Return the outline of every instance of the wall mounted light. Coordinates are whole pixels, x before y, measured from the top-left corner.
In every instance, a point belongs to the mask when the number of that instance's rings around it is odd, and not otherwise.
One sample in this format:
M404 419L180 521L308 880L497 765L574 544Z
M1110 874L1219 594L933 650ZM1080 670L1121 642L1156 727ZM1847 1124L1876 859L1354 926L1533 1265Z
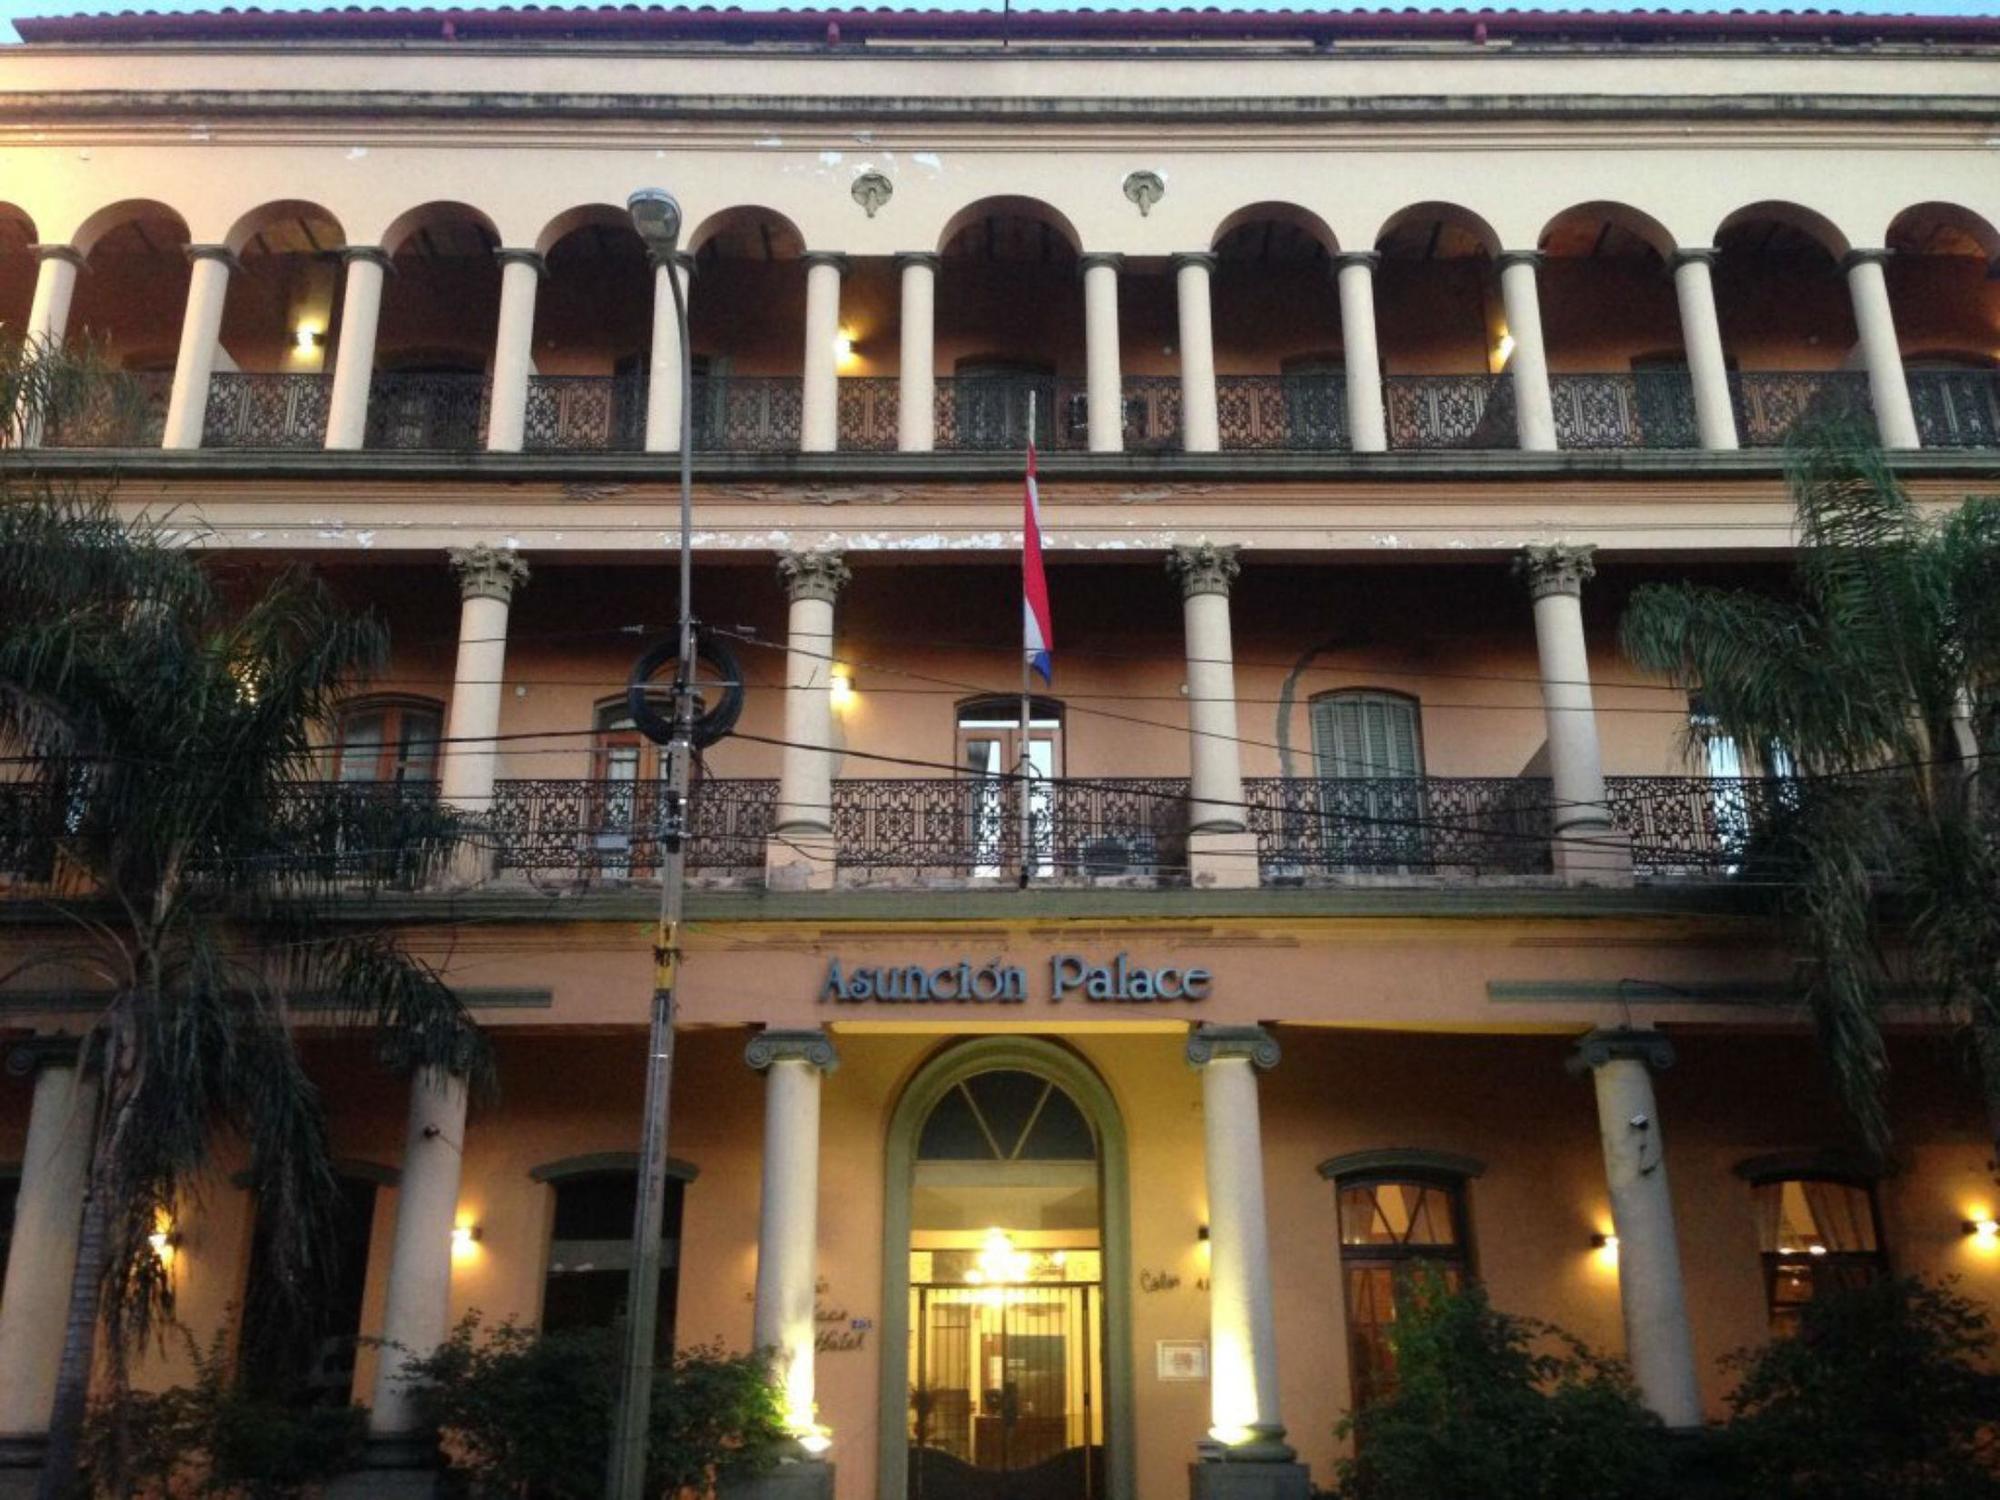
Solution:
M835 341L835 352L837 362L842 365L850 364L857 358L856 349L856 339L850 330L842 329L837 334Z
M149 1244L157 1260L164 1265L172 1263L182 1242L182 1234L170 1224L159 1226L148 1238Z
M1503 331L1500 336L1495 347L1495 358L1498 365L1504 369L1516 347L1516 342L1511 333Z
M856 699L852 667L846 664L836 663L829 668L829 697L832 708L837 712L843 712L851 708Z
M326 337L324 330L301 324L293 333L293 346L296 353L302 356L310 355L319 351L324 345Z
M795 1433L795 1440L799 1448L811 1457L818 1457L826 1452L832 1447L831 1429L815 1424Z
M1618 1251L1619 1239L1616 1234L1598 1232L1590 1235L1590 1244L1593 1249L1606 1252L1615 1257Z
M2000 1242L2000 1220L1992 1217L1976 1217L1962 1221L1961 1230L1965 1236L1990 1244Z
M483 1240L483 1227L475 1223L459 1223L454 1226L451 1235L452 1252L455 1257L469 1255L475 1246Z

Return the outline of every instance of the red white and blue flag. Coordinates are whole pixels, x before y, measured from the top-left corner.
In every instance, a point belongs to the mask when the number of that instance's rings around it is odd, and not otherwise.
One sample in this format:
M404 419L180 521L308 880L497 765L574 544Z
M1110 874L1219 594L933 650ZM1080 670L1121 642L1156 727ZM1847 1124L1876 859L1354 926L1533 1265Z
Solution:
M1049 598L1042 554L1042 531L1034 443L1029 438L1025 484L1022 568L1024 593L1024 653L1027 664L1047 683L1052 683L1052 650L1053 642Z

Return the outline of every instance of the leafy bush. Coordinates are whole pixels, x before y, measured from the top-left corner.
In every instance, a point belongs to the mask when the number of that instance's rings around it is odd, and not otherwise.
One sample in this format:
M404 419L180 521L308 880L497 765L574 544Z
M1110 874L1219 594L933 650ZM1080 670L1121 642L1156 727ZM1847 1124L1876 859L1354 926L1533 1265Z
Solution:
M1355 1455L1339 1462L1337 1495L1343 1500L1548 1500L1552 1497L1588 1496L1595 1500L1650 1500L1667 1492L1663 1433L1657 1418L1644 1408L1621 1365L1594 1354L1559 1328L1495 1311L1480 1287L1453 1290L1435 1271L1419 1268L1401 1280L1391 1341L1395 1357L1395 1388L1342 1419L1337 1435L1355 1441Z
M1968 1500L2000 1496L2000 1377L1994 1370L1995 1334L1985 1313L1949 1288L1905 1278L1833 1293L1806 1306L1796 1335L1730 1356L1726 1363L1740 1374L1724 1441L1749 1495L1837 1500Z
M283 1500L306 1492L357 1464L365 1438L367 1409L357 1406L294 1406L238 1382L227 1327L203 1349L181 1328L195 1372L195 1383L156 1393L134 1393L102 1403L92 1410L84 1435L87 1494L151 1497L226 1497L230 1500Z
M427 1420L436 1424L475 1495L513 1500L596 1500L604 1491L621 1344L614 1330L583 1330L545 1334L504 1321L481 1340L480 1317L472 1312L431 1356L410 1366ZM656 1373L649 1431L648 1491L669 1496L684 1488L705 1494L725 1475L755 1471L769 1464L784 1436L778 1396L762 1357L728 1354L717 1345L684 1349Z

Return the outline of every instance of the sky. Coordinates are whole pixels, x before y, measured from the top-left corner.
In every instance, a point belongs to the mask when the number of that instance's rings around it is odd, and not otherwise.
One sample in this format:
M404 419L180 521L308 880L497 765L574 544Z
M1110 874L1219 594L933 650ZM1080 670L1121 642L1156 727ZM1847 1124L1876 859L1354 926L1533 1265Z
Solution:
M1466 0L1427 8L1511 10L1591 10L1646 9L1677 11L1727 10L1753 12L1812 9L1853 14L2000 15L2000 0L1653 0L1635 5L1579 4L1572 0ZM11 21L22 16L85 14L138 10L183 13L230 8L209 0L0 0L0 41L16 40ZM1285 4L1280 0L1199 0L1203 7L1225 10L1294 9L1322 10L1400 8L1412 0L1380 0L1380 4L1350 4L1329 0L1316 4ZM1112 0L1111 4L1059 3L1055 0L1020 0L1016 10L1089 8L1174 9L1178 4L1147 4L1140 0ZM999 9L999 0L903 0L901 8L952 10ZM334 8L321 0L243 0L242 9L252 5L265 10L304 10ZM809 0L733 0L743 10L810 8ZM497 0L446 0L436 8L483 9L504 8ZM422 0L368 0L384 8L421 8ZM843 8L850 0L837 0L821 8ZM544 8L561 8L545 1ZM864 5L872 0L851 0Z

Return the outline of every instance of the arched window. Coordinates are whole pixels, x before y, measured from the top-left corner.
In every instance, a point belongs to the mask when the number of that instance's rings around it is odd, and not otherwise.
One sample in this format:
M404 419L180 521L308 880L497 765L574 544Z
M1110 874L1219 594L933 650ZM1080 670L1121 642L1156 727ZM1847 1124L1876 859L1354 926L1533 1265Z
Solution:
M1872 1181L1859 1176L1816 1172L1753 1176L1752 1190L1771 1331L1779 1336L1795 1331L1805 1306L1830 1293L1870 1285L1888 1273Z
M1407 1273L1419 1264L1434 1269L1454 1288L1473 1277L1465 1183L1482 1170L1480 1163L1435 1153L1364 1153L1323 1163L1319 1171L1336 1184L1342 1275L1348 1328L1351 1401L1357 1407L1385 1393L1395 1380L1390 1337Z
M612 1327L622 1316L627 1302L637 1187L636 1162L623 1155L571 1159L536 1169L532 1176L551 1184L555 1193L555 1212L543 1293L541 1327L544 1332ZM685 1187L695 1174L690 1165L670 1163L662 1220L661 1261L656 1318L656 1349L672 1350L676 1315Z
M417 698L373 698L345 706L338 718L333 771L335 779L344 783L427 783L437 780L439 744L442 736L443 708L437 701Z

